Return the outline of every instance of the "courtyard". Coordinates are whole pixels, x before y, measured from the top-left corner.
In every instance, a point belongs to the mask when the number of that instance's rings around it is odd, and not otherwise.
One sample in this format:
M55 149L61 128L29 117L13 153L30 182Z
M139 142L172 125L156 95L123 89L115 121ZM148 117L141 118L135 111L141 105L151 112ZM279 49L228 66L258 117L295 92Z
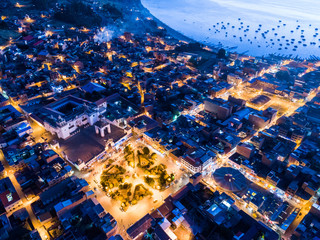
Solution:
M107 196L119 202L120 211L127 211L129 207L137 204L142 200L146 198L154 202L160 200L156 197L173 184L175 180L175 176L177 169L171 168L167 169L166 161L162 161L161 157L154 152L150 151L148 147L141 144L136 144L133 146L129 143L117 159L109 159L106 164L100 176L100 183L102 190L106 192Z
M119 224L120 232L124 231L132 224L161 205L168 196L176 192L182 187L189 182L189 176L185 170L179 168L175 161L166 156L155 153L151 146L147 146L138 140L131 138L128 142L124 149L112 153L100 162L96 162L90 169L89 172L80 175L87 180L94 191L98 200L107 211L115 217ZM149 148L149 154L147 151L145 147ZM142 154L138 157L138 151Z

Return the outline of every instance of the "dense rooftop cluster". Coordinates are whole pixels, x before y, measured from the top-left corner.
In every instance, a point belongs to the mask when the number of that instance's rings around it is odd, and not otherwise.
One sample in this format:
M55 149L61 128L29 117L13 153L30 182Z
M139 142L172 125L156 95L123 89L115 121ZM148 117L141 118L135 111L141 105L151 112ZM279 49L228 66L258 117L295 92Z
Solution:
M89 28L68 26L58 27L47 25L50 17L53 12L0 19L7 27L19 30L18 36L0 48L0 223L0 239L23 236L27 239L44 239L46 235L54 239L120 239L119 232L124 238L137 239L183 239L184 235L201 239L254 239L264 236L264 239L277 239L280 235L290 239L315 239L319 236L320 140L320 63L279 58L274 56L256 58L213 49L199 44L180 41L167 34L166 30L156 24L150 33L136 34L126 32L112 34L109 30L97 27ZM154 153L174 163L191 181L165 200L157 210L148 209L145 216L130 227L119 222L118 216L109 214L113 209L105 209L105 194L97 182L85 180L97 174L96 165L107 167L115 161L129 141L146 144ZM149 22L151 18L143 16L134 21ZM172 178L166 189L178 184Z

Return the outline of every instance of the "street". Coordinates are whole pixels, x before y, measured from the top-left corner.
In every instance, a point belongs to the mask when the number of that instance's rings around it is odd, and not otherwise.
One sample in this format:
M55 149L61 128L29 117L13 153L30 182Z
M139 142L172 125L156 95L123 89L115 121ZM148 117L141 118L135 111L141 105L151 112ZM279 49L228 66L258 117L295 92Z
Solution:
M31 206L32 203L38 200L39 200L39 196L36 196L30 200L27 199L24 194L21 188L14 175L14 172L10 167L5 159L2 151L0 151L0 160L5 168L6 176L9 177L21 200L22 202L21 206L20 206L9 213L9 217L14 211L21 209L22 208L26 208L33 226L38 231L40 235L43 240L47 239L51 239L50 238L47 232L44 228L44 227L36 217L33 212Z

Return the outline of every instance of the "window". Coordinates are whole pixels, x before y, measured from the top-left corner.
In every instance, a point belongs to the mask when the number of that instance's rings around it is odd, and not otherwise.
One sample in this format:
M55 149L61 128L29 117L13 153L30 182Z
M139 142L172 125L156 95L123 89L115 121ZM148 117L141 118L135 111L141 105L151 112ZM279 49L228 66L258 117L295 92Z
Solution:
M6 195L8 202L11 202L13 200L12 193L10 193Z

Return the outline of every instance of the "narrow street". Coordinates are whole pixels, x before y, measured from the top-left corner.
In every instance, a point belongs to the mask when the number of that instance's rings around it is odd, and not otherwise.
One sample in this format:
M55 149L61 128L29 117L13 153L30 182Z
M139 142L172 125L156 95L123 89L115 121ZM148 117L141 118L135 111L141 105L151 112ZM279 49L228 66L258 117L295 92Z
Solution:
M47 232L43 227L43 226L33 213L31 206L32 203L40 199L38 195L30 200L27 199L14 175L14 172L6 161L2 151L0 151L0 160L4 167L5 168L6 176L9 177L12 183L22 202L22 204L17 208L12 211L8 214L9 216L15 211L24 208L26 209L28 213L34 229L37 229L42 239L43 240L48 239L50 238Z

